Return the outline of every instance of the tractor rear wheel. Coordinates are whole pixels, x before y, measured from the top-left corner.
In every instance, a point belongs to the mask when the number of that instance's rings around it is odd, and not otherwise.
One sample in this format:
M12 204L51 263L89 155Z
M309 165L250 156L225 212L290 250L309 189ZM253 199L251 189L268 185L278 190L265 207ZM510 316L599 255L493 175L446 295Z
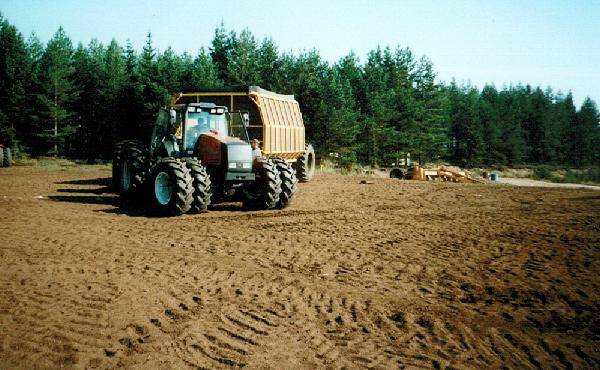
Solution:
M114 191L118 193L119 191L119 187L121 170L120 166L122 154L123 146L125 142L122 141L115 144L114 146L112 160L112 179L111 184Z
M129 196L138 193L142 188L148 174L148 164L147 151L145 147L140 141L134 140L131 140L124 142L118 164L119 175L117 176L119 180L118 187L118 192L123 196Z
M395 168L391 170L389 176L391 178L404 179L406 175L404 171L403 170L398 168Z
M291 164L282 159L274 158L272 160L276 167L279 172L279 176L281 180L281 191L277 208L281 209L287 207L297 191L297 186L298 180L296 176L296 172Z
M6 147L2 149L3 153L2 166L6 167L10 167L12 164L12 158L11 149L7 147Z
M311 181L314 175L315 169L315 154L313 146L311 144L307 144L304 152L302 156L296 161L295 166L297 177L301 182L306 182Z
M4 153L3 149L5 148L1 147L0 148L0 167L4 167Z
M157 210L164 215L180 215L189 211L192 205L194 189L192 176L190 171L182 160L170 158L165 158L158 162L154 167L152 172L151 181L152 186L153 202Z
M191 208L191 212L206 212L208 206L211 202L211 198L212 194L211 189L211 181L206 169L202 164L200 160L195 158L186 158L185 163L191 174L193 181L193 200Z
M247 185L243 192L243 207L249 209L271 209L276 207L280 201L281 187L281 180L276 166L273 161L268 159L259 158L254 160L253 165L253 170L256 176L256 180Z

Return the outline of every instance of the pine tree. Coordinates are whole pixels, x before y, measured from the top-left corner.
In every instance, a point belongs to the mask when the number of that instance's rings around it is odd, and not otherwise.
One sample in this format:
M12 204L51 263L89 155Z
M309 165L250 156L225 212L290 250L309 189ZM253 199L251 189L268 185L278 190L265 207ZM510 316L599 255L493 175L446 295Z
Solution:
M118 136L119 128L126 124L127 117L125 117L123 103L128 80L127 69L127 64L122 47L113 39L104 52L103 75L106 81L104 85L104 89L101 93L102 99L105 105L103 110L104 120L105 139L102 144L102 152L105 158L110 158L112 154L112 144L118 141Z
M259 47L258 46L256 61L258 76L257 84L269 90L279 91L280 80L282 77L281 63L279 63L278 48L271 38L264 38Z
M184 71L181 58L174 53L170 46L164 52L159 55L156 62L158 75L158 85L162 87L170 95L176 92L182 91L182 87L181 82Z
M75 126L73 122L71 107L78 94L71 80L74 70L72 63L73 48L71 43L61 26L49 42L41 58L39 79L40 83L40 92L37 97L40 104L40 111L37 136L44 147L36 148L36 151L50 151L53 155L68 154L69 139L75 131Z
M77 104L74 104L73 120L77 127L77 140L73 149L77 156L82 156L89 159L95 158L98 148L96 145L100 139L98 126L102 107L102 103L99 94L101 88L100 84L104 82L104 76L100 74L102 67L101 62L101 58L103 54L103 46L96 40L92 40L87 49L79 42L73 56L73 68L74 66L73 82L79 91Z
M551 155L550 150L551 150L548 139L549 119L550 104L547 97L539 87L532 91L528 85L527 87L529 104L527 106L527 115L523 124L527 149L527 158L530 163L546 163Z
M552 118L555 123L556 134L559 137L556 157L558 163L565 164L571 163L571 155L573 139L573 129L576 125L577 115L577 110L573 102L572 94L569 92L566 96L558 95L552 111Z
M319 54L315 49L300 55L292 61L290 59L291 70L289 73L289 90L281 92L293 92L298 100L303 114L307 141L315 144L317 150L322 151L322 143L312 139L318 136L317 132L322 128L322 123L316 118L322 99L328 99L320 94L322 81L325 79L326 73L329 67L321 58Z
M27 153L32 153L40 147L38 134L38 124L40 120L40 111L37 105L37 95L41 92L40 79L41 62L44 51L44 46L33 32L28 38L25 45L27 56L27 63L23 67L26 77L26 95L27 103L22 106L23 114L25 120L17 132L20 148Z
M123 91L118 103L119 116L121 121L119 125L115 128L113 144L123 139L130 138L139 137L139 131L140 120L145 109L144 103L144 88L138 65L139 58L129 40L126 44L123 57L125 64L125 78Z
M17 134L23 132L23 127L27 122L26 111L27 101L28 73L31 67L23 37L14 26L8 23L0 13L0 143L9 146L16 146L17 142Z
M337 70L341 78L348 80L352 89L353 97L359 111L362 111L362 104L365 100L364 95L364 75L358 58L352 51L349 54L341 58L333 67Z
M162 105L168 104L170 96L166 87L161 84L158 71L159 72L155 49L152 45L152 38L151 33L148 33L146 43L138 60L137 68L141 90L141 94L138 98L142 103L142 108L138 115L142 118L140 123L144 124L148 124L154 121L156 113Z
M499 94L498 111L501 124L500 129L500 139L498 147L499 152L506 158L506 163L510 165L514 165L522 163L525 151L525 144L522 132L522 123L525 114L523 108L524 102L526 98L526 94L522 92L522 89L516 89L512 88L503 90Z
M409 153L423 162L444 157L448 146L448 131L447 98L443 89L435 83L435 75L432 64L427 58L422 58L417 64L413 63L412 58L397 58L403 79L396 94L396 99L400 102L398 106L401 121L398 145L400 153ZM408 54L398 51L398 56Z
M600 145L600 115L596 103L587 96L577 114L576 125L573 131L572 151L574 164L579 167L586 166L593 164L596 165L600 164L600 155L599 151Z
M360 159L373 165L377 165L382 159L382 153L386 153L385 148L392 146L396 139L396 133L394 129L388 126L388 122L393 118L394 110L393 103L394 97L391 93L389 76L383 63L384 57L382 50L378 47L377 49L369 52L364 70L364 85L365 95L362 104L363 118L360 136L363 145L360 149Z
M449 89L451 136L451 147L453 155L453 159L463 166L473 166L481 163L483 156L483 139L482 126L480 121L479 106L479 96L478 92L475 88L468 86L460 88L453 82Z
M502 152L501 133L501 122L499 114L499 94L494 85L486 85L482 90L480 96L481 96L479 109L480 119L482 126L482 137L484 145L484 152L483 159L485 164L505 164L507 160L506 155Z
M343 163L348 164L355 163L357 159L356 155L355 138L358 131L358 112L355 107L350 82L341 76L339 72L335 69L329 69L322 81L320 92L321 96L326 97L326 99L322 99L316 112L314 119L318 124L319 128L311 139L320 143L321 153L336 152L342 155L341 159Z
M239 37L234 39L230 60L227 69L228 81L234 85L258 85L260 73L257 55L257 44L255 39L251 32L247 29L245 29L240 33Z
M194 90L203 87L213 87L222 86L222 82L219 78L217 69L209 53L202 47L193 62L193 68L191 74L191 84Z
M229 73L233 50L236 37L235 32L231 31L228 36L223 23L221 23L215 30L214 36L211 44L210 53L213 63L217 70L217 77L227 85L231 84Z

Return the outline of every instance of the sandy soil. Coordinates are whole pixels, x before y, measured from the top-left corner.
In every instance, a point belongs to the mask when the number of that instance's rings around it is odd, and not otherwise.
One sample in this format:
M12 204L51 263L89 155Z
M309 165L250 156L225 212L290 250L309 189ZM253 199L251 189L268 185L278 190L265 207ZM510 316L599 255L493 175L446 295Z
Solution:
M120 207L117 199L108 192L110 170L104 167L83 166L61 170L20 166L0 170L0 368L279 368L393 368L404 367L443 368L600 368L599 301L600 192L591 190L526 188L400 181L392 179L368 178L373 184L360 184L361 178L323 175L302 186L293 206L281 211L242 212L236 204L217 205L207 214L155 219L134 208Z

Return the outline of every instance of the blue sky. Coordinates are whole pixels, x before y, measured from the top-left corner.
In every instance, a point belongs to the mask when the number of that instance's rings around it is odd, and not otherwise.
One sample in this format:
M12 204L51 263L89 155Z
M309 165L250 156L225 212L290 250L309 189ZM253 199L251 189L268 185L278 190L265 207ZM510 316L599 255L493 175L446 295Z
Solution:
M259 38L272 37L281 50L296 52L316 48L324 58L332 63L352 50L364 61L366 54L377 46L407 46L418 55L426 55L434 64L440 81L468 82L481 88L486 83L493 83L498 87L519 82L551 87L564 92L571 90L578 106L587 95L600 104L600 1L328 1L231 1L223 0L201 1L120 1L0 0L0 12L26 36L33 32L45 43L61 24L73 41L87 44L93 37L105 43L114 37L122 45L128 38L138 50L142 47L147 31L152 32L155 46L162 51L170 45L178 52L196 53L201 46L209 46L215 28L222 20L227 29L241 30L247 27Z

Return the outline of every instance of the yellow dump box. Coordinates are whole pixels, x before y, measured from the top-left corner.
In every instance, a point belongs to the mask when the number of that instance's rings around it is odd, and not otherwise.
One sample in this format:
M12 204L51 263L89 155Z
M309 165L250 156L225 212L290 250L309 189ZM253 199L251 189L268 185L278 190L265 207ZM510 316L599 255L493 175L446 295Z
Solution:
M199 92L183 93L176 94L172 100L171 105L194 102L205 102L228 107L230 112L240 111L248 114L249 118L248 132L251 139L258 139L261 143L262 151L265 156L277 156L291 162L295 161L305 153L305 130L301 112L298 104L293 95L283 95L268 91L257 86L240 86L234 87L203 89Z

